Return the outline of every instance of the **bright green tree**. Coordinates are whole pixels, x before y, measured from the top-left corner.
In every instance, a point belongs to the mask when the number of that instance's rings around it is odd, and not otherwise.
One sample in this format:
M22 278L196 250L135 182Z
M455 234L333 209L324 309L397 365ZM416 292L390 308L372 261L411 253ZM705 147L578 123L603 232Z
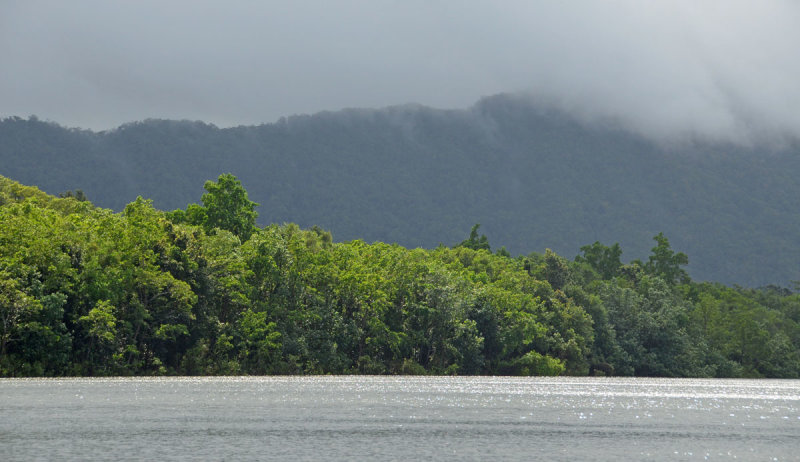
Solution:
M188 218L197 217L204 220L203 225L207 231L217 228L229 231L245 242L256 229L256 223L257 213L255 209L259 204L249 200L247 192L242 186L240 181L233 174L223 174L218 177L217 182L207 181L204 186L207 192L202 197L205 214L190 205L187 214Z

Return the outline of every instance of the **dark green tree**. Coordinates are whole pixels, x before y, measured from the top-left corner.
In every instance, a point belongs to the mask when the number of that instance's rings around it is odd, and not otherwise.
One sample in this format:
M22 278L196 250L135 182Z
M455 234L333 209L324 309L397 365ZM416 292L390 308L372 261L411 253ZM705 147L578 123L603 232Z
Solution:
M472 227L469 238L460 243L455 247L462 247L469 248L475 250L485 250L490 251L490 246L486 235L478 235L478 230L481 224L477 223Z
M594 243L580 248L583 254L576 257L574 261L587 263L599 274L602 279L607 280L617 276L622 265L620 258L622 253L619 243L616 243L610 247L604 245L597 241Z
M59 198L75 198L77 201L82 202L88 201L88 199L84 192L80 189L73 190L75 191L70 190L63 192L58 195Z
M544 260L544 277L550 284L553 289L563 290L569 280L570 274L568 265L566 260L559 256L550 249L546 249Z
M649 274L657 275L670 284L681 283L687 283L690 279L687 273L681 266L689 265L688 255L682 252L675 253L671 248L668 240L661 232L653 238L658 244L652 248L652 254L647 262L644 266L645 271Z

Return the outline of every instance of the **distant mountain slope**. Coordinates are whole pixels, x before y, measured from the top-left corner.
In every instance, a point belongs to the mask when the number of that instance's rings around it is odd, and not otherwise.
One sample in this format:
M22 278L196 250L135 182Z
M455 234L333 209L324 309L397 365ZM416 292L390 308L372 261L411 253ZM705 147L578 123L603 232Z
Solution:
M675 249L688 253L692 277L751 286L800 280L800 146L778 152L699 144L669 150L620 129L585 125L560 112L537 106L523 99L502 95L484 99L468 110L446 111L412 105L373 110L348 110L287 118L274 124L223 129L197 122L153 120L129 124L107 132L79 131L40 121L11 118L0 122L0 174L54 193L81 188L96 205L120 209L139 194L153 199L161 209L182 208L200 198L204 181L229 171L239 177L252 199L260 203L261 223L292 221L304 226L316 224L332 231L337 241L357 238L428 247L461 241L474 223L481 223L493 246L505 245L511 253L527 253L548 247L563 255L576 255L580 246L597 241L622 244L624 261L649 255L653 236L663 230Z

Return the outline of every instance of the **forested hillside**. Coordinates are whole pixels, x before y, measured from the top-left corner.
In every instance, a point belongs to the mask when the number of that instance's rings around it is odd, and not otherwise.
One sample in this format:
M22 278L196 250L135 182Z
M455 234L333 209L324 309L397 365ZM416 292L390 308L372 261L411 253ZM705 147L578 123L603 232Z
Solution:
M98 133L65 128L33 119L10 118L0 122L0 174L55 194L80 189L96 204L119 211L139 195L152 198L156 207L166 210L184 207L201 195L203 181L229 171L247 184L251 199L259 203L260 224L293 222L303 227L317 225L332 232L337 240L359 239L430 248L459 241L474 222L515 255L551 248L566 256L588 242L620 242L627 259L647 257L650 237L663 231L675 245L694 257L688 269L693 278L756 287L772 283L787 285L800 278L800 181L800 149L797 144L765 149L686 142L664 147L613 126L581 123L561 112L510 95L483 99L468 110L446 111L417 106L402 106L376 110L352 110L293 117L268 125L222 129L198 122L149 120Z
M294 224L257 227L253 203L237 178L227 174L206 183L200 202L168 213L155 209L150 201L138 198L117 214L75 197L55 198L0 176L0 376L50 375L279 374L361 373L384 374L622 375L724 377L798 377L800 367L800 295L775 286L754 290L692 281L684 269L689 257L674 250L661 232L650 242L652 249L647 259L623 264L620 245L586 244L573 262L550 251L512 258L502 250L492 254L488 237L476 226L457 246L424 250L358 240L338 243L320 227L304 230Z

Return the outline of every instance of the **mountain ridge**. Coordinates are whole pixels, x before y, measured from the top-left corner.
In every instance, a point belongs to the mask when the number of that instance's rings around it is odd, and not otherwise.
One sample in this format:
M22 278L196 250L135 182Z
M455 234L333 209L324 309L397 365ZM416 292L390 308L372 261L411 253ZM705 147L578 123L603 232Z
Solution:
M800 212L795 204L800 188L793 179L800 173L800 149L795 143L782 150L691 141L665 145L628 130L613 121L583 121L553 107L508 94L484 98L466 110L440 110L412 104L376 109L355 108L282 118L273 124L221 128L202 122L149 119L100 132L65 128L35 119L8 118L0 122L0 174L55 194L80 188L98 205L119 210L141 193L163 209L183 208L201 195L204 181L228 172L238 176L260 208L261 222L295 222L304 227L315 225L331 230L336 240L388 241L414 248L459 242L474 223L481 223L492 244L518 254L550 248L563 255L576 255L580 246L597 241L622 244L625 259L642 258L651 249L653 236L663 230L676 248L689 254L692 277L753 286L798 280Z

